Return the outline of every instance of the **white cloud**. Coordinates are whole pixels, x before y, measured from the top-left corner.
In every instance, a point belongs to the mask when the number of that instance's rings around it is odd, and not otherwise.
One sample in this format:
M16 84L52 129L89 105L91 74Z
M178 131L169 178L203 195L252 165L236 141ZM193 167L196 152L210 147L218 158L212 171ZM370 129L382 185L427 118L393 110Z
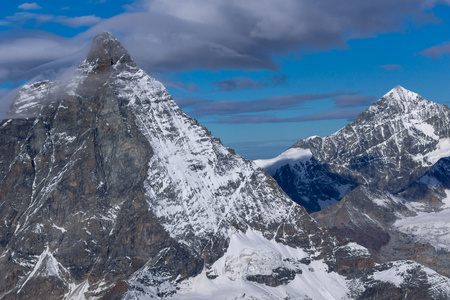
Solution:
M76 17L56 16L48 14L39 14L27 12L21 12L15 14L11 16L6 17L7 20L11 22L22 23L26 22L30 20L35 20L40 24L52 22L61 24L70 27L77 28L85 26L91 26L100 23L102 19L94 15Z
M25 3L17 7L24 10L37 10L42 8L35 2L31 3Z
M54 18L53 22L61 24L70 27L77 28L85 26L91 26L99 23L103 20L102 19L94 15L90 15L86 16L76 17L71 18L63 16L59 16Z

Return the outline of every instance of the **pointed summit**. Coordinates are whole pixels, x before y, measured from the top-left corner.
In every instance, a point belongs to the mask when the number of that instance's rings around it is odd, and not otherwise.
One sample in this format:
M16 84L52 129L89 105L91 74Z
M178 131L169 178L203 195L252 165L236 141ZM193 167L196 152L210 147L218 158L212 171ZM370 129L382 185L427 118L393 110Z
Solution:
M373 103L367 110L358 116L357 120L361 121L372 122L372 119L386 120L394 117L395 116L403 118L418 114L422 114L421 110L426 107L430 107L439 106L439 104L428 101L424 99L418 94L407 89L399 85L397 85L378 100Z
M93 70L95 73L104 72L110 68L118 63L127 63L136 66L134 62L131 58L128 52L122 45L110 32L104 32L94 37L93 41L92 41L90 50L86 59L87 63L94 66Z
M418 94L406 89L403 87L399 85L395 86L395 87L382 97L382 98L386 98L387 97L392 98L398 101L409 101L414 100L418 97L420 97Z

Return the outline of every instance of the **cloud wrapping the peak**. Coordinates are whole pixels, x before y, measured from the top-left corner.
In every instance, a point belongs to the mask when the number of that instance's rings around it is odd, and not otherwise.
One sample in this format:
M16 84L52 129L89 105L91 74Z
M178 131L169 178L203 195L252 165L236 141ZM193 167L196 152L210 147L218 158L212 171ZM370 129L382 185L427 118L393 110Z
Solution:
M39 74L58 71L59 69L77 65L81 62L87 52L86 43L65 38L39 31L34 31L12 37L6 36L0 38L0 84L10 81L24 81L29 80Z

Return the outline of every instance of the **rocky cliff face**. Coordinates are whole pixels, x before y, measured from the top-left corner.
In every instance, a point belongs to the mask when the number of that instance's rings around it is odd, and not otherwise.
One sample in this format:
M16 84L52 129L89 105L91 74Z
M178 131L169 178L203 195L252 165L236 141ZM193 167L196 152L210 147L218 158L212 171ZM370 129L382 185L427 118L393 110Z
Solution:
M417 285L428 296L444 295L450 284L448 279L425 269L417 279L406 281L375 275L379 272L395 272L394 265L376 265L367 249L354 243L341 241L319 226L302 207L292 202L275 181L252 163L226 148L203 127L182 112L161 84L140 70L119 42L107 32L94 38L91 51L72 79L64 83L46 81L23 87L11 107L10 115L15 118L0 123L0 266L4 280L0 280L0 299L143 299L167 297L174 299L210 299L219 295L223 298L244 299L357 298L367 293L377 296L384 285L400 284L402 289L392 288L396 294L404 296ZM432 280L440 280L438 288L431 288ZM407 261L400 264L414 268L417 264Z

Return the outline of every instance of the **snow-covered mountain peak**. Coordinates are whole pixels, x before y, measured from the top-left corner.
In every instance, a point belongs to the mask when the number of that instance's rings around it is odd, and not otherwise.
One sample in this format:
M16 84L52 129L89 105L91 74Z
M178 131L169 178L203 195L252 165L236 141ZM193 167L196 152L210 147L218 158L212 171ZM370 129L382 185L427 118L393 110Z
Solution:
M370 122L374 120L389 120L395 117L403 118L411 116L415 118L420 115L441 105L424 99L419 95L398 85L391 90L378 100L372 104L369 108L358 117L359 120L366 120Z
M399 85L397 85L391 90L382 97L382 98L389 97L399 101L409 101L418 97L419 95Z
M310 199L317 196L320 204L326 199L339 199L354 186L361 184L387 189L392 192L399 191L418 178L440 159L450 155L450 128L447 121L450 117L450 110L447 106L425 100L419 95L400 86L396 86L358 116L354 122L350 123L335 133L323 138L315 136L297 141L290 149L276 158L263 161L265 162L278 162L274 169L271 164L256 162L278 181L291 198L305 206L311 211L314 209L318 210L320 206L312 206ZM310 163L305 163L305 159L299 159L287 161L278 159L290 155L291 149L309 149L312 153ZM303 185L311 186L316 183L314 192L306 194ZM332 183L340 182L331 190ZM326 195L322 195L324 190L330 190Z

